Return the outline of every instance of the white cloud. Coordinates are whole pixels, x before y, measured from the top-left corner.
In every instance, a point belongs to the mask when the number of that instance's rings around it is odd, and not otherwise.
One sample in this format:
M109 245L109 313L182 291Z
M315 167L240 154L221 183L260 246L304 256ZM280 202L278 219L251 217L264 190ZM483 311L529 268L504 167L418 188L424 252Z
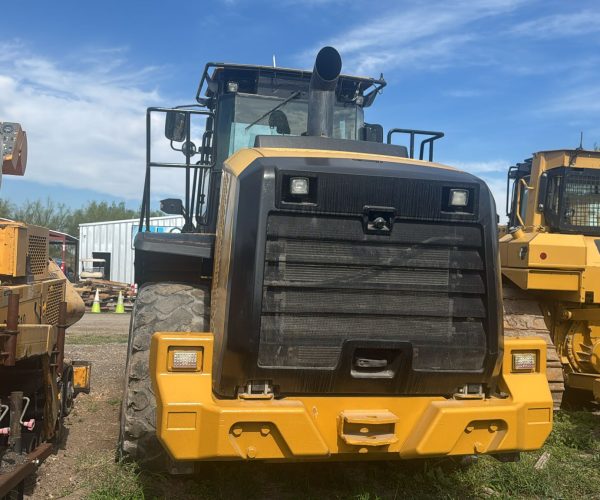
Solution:
M500 223L506 223L507 219L506 214L506 178L501 179L482 175L480 177L486 182L495 200L497 213L500 217Z
M543 111L546 112L553 112L568 113L572 116L579 114L589 115L593 114L596 119L600 109L600 88L596 85L590 86L579 86L568 90L564 95L557 97L552 101L548 105Z
M480 97L486 94L482 89L451 89L443 92L443 94L450 97L459 98L467 98Z
M437 67L451 65L451 57L459 55L459 49L474 39L474 34L469 32L469 24L485 18L505 14L522 4L524 0L486 0L475 2L465 0L418 3L401 3L391 12L370 21L361 24L324 42L337 48L343 56L345 72L369 73L382 69L390 70L397 67L418 66ZM304 62L310 62L317 50L313 50L303 53L302 58Z
M121 50L95 51L84 54L78 59L76 68L67 68L49 58L33 54L21 44L13 42L0 45L0 54L5 54L0 64L0 120L21 122L28 135L29 151L26 179L50 185L84 188L128 199L141 199L145 167L145 110L147 106L163 104L164 99L149 80L158 76L157 68L147 67L132 70L128 68ZM170 193L180 189L172 175L159 175L155 184L160 192Z
M588 35L588 34L600 31L600 11L582 10L581 11L562 14L555 14L542 17L521 23L513 27L510 31L515 34L537 38L559 38Z
M488 174L491 173L495 173L506 172L511 163L505 160L498 159L498 160L467 162L455 161L448 164L476 175L484 173Z

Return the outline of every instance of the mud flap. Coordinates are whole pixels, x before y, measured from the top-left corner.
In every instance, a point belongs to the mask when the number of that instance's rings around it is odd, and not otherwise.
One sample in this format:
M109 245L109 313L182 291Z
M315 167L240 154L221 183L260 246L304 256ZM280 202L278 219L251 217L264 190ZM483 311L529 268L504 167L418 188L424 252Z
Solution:
M91 368L91 362L85 361L73 361L72 364L73 370L73 374L74 394L84 393L89 394L90 390Z

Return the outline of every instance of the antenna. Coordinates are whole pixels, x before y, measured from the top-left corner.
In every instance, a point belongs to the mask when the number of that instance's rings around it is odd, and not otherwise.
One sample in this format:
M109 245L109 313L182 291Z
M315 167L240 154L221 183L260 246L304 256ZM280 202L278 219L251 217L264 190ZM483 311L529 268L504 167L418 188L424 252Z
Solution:
M276 57L274 53L272 56L272 64L275 69L276 66Z
M580 134L580 144L578 148L576 149L580 150L583 150L583 131L581 131Z

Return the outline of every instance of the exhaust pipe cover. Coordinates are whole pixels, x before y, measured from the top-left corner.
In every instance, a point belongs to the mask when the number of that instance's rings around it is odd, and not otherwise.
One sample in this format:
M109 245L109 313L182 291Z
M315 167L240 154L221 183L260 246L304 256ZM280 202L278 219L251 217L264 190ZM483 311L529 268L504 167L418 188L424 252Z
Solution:
M333 132L333 114L336 96L335 92L342 65L341 55L334 47L326 46L319 51L316 58L309 86L308 113L307 133L309 136L326 137L331 137Z

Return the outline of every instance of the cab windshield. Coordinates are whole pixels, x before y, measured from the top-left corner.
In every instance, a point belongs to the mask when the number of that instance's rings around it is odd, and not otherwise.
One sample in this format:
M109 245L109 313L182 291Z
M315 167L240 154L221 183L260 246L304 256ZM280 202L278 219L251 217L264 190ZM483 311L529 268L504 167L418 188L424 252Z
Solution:
M592 234L598 234L600 230L600 172L591 170L572 170L568 168L560 168L550 172L546 202L546 216L550 225L560 230L573 231Z
M223 120L223 125L229 125L229 131L223 130L229 137L226 157L241 149L253 147L257 135L287 135L298 136L306 134L308 105L307 100L301 97L293 98L286 102L283 98L268 97L255 95L237 94L234 99L221 101L222 116L229 113L233 115L230 120ZM333 138L356 140L360 129L364 123L362 107L351 104L337 104L334 109Z
M600 227L600 176L582 176L574 177L568 176L564 191L565 200L564 207L564 219L567 224L575 226L592 227L596 228Z

